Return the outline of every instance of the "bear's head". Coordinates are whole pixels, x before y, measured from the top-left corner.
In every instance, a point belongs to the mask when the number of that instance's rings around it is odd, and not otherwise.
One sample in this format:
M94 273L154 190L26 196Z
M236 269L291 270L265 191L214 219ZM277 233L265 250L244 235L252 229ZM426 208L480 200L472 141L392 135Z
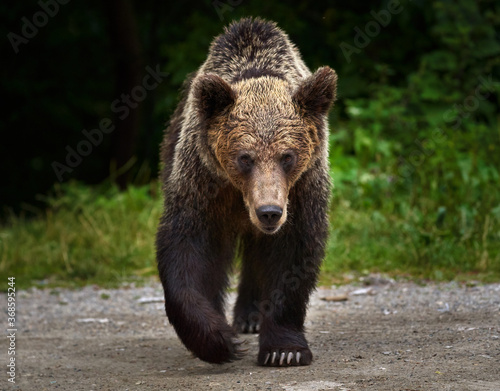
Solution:
M242 194L251 221L258 229L267 234L276 233L287 219L287 207L289 191L303 173L312 167L316 160L326 153L327 143L326 115L335 98L337 75L330 67L322 67L294 88L285 80L275 77L263 77L246 79L230 84L217 75L211 74L198 75L194 81L194 103L200 119L201 127L200 141L205 154Z

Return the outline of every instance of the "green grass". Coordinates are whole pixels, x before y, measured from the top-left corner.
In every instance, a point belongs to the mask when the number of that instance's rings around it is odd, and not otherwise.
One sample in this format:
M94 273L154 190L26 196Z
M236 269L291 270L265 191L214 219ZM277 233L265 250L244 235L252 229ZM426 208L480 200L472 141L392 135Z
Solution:
M396 277L401 276L411 278L437 280L456 280L461 281L474 280L488 282L500 281L500 254L498 241L492 240L476 241L457 238L449 232L435 228L430 230L425 219L416 211L408 210L406 216L396 214L384 215L377 211L357 210L351 207L349 202L344 199L339 199L331 214L330 236L327 249L327 254L323 267L322 281L326 283L330 279L342 281L344 273L366 274L376 272L382 272ZM487 237L487 233L494 228L498 232L499 225L497 221L495 227L487 226L483 237Z
M17 286L23 288L40 285L73 287L88 284L112 287L131 281L141 282L156 275L154 239L162 203L156 183L141 187L131 187L121 194L114 186L89 187L74 182L56 188L55 194L47 199L47 209L37 218L28 220L13 215L0 230L0 271L3 276L15 276ZM436 228L420 210L404 206L391 212L372 206L355 206L351 201L354 197L347 188L335 190L331 214L331 232L320 280L326 284L346 281L346 273L356 276L372 272L382 272L394 276L440 280L475 280L487 282L500 280L500 255L497 236L499 231L498 219L492 217L484 227L485 231L474 236L466 233L460 238L446 230Z
M156 268L153 244L156 227L161 211L161 203L156 185L141 187L131 187L121 194L115 187L90 188L76 183L72 183L59 188L55 196L47 199L48 209L36 219L27 220L17 217L11 217L6 225L0 229L0 271L2 275L16 276L16 286L23 287L38 285L78 286L88 284L98 284L104 286L116 286L125 281L139 281L148 276L156 274Z

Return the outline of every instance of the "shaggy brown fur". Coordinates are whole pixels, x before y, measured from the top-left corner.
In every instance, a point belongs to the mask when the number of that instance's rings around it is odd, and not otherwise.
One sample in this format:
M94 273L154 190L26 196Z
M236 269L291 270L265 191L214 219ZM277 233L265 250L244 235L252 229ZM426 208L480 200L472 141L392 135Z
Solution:
M248 18L232 24L212 43L207 60L186 83L184 96L173 116L162 146L165 209L157 233L157 260L165 295L167 315L185 346L203 360L219 364L239 358L244 351L236 332L260 332L259 365L308 365L313 358L304 335L303 327L309 295L315 285L327 235L327 212L330 190L327 155L328 135L327 112L335 97L337 75L330 68L324 67L311 74L287 35L270 22ZM224 312L224 293L227 286L227 273L233 260L238 240L242 246L242 273L232 327L227 324Z

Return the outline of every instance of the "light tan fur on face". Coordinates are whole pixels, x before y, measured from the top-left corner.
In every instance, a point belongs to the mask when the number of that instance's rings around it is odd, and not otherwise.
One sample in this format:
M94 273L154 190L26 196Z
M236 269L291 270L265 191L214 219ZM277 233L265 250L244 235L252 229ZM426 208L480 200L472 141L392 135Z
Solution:
M244 193L244 200L248 210L251 222L257 227L263 229L255 211L259 208L266 205L275 205L282 208L283 213L274 230L273 231L265 230L264 233L273 233L277 232L286 220L287 216L287 206L288 194L290 187L279 166L270 162L268 163L262 162L255 168L255 172L250 180L247 189Z
M228 116L220 119L209 130L208 141L217 159L231 181L242 193L252 223L265 233L276 233L287 219L287 202L290 189L306 169L310 166L313 153L319 142L315 127L308 123L299 115L299 111L292 101L292 90L287 82L278 78L262 77L241 81L233 86L237 96L235 104ZM264 230L256 214L256 209L265 205L275 205L283 208L283 214L278 222L274 231ZM251 173L247 175L242 174L238 166L238 157L243 153L250 155L254 164ZM292 152L297 158L294 168L287 174L283 169L281 163L283 155Z

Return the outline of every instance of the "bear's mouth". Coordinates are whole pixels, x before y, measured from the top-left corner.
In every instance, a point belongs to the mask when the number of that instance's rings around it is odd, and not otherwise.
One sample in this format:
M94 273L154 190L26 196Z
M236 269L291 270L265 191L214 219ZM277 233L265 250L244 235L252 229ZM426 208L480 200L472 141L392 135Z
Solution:
M276 225L278 226L261 226L261 229L264 233L269 234L273 234L277 232L281 227L281 225Z

